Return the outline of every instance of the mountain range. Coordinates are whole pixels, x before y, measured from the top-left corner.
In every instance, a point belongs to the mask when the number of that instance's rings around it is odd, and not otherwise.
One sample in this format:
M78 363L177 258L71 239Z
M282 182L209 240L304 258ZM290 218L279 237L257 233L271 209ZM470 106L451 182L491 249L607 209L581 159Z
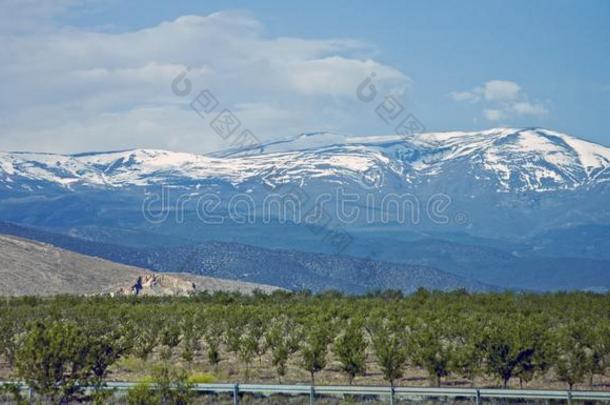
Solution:
M338 257L382 263L386 266L417 266L487 286L533 290L588 289L602 291L610 287L610 148L559 132L540 128L499 128L476 132L425 133L414 136L355 136L327 133L308 133L260 145L202 155L147 149L67 155L14 152L0 153L0 220L95 243L108 244L146 251L164 249L178 251L194 247L209 256L220 250L232 257L238 252L268 265L293 251L302 255L297 272L307 273L303 263L316 262L322 254L326 266ZM306 287L312 280L291 275L282 286ZM229 272L245 274L254 264L245 262ZM161 254L150 266L167 269ZM383 288L385 284L371 279L370 288ZM264 259L248 249L264 249ZM362 291L361 281L346 290ZM335 274L347 283L346 274L340 271Z
M159 184L204 185L208 182L226 182L236 187L253 183L260 184L262 178L284 181L310 180L336 181L359 180L362 173L376 167L386 172L388 180L393 176L402 183L415 186L438 179L443 180L455 169L460 168L461 181L474 181L500 192L550 191L567 190L604 183L610 180L610 150L603 146L554 131L534 128L528 129L499 128L480 132L459 132L427 133L412 137L390 136L354 137L329 133L310 133L245 149L228 150L206 156L157 150L138 149L129 151L67 155L24 153L0 153L0 180L4 189L29 191L53 185L67 189L82 187L127 187Z

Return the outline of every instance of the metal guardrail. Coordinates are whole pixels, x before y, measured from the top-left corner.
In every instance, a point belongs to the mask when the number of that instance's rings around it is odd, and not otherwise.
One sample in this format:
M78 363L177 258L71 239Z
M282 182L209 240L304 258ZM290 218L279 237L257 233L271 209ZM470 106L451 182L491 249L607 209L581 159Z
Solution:
M478 405L483 398L504 399L563 400L570 404L574 401L610 401L610 391L533 390L511 389L462 388L391 387L387 386L332 386L245 384L194 384L192 390L203 393L227 393L232 395L234 404L239 404L239 395L245 393L268 395L276 394L301 395L309 395L311 404L315 399L316 395L331 395L378 396L389 397L392 404L395 397L408 398L440 397L449 398L453 397L470 398ZM123 391L133 388L138 383L118 382L107 382L107 389ZM24 384L20 384L23 389L27 391L28 387ZM0 381L0 385L10 383Z
M195 384L193 390L200 392L231 393L234 397L242 393L248 393L268 395L275 394L295 394L309 395L312 399L317 395L362 395L400 397L462 397L474 399L477 404L484 398L510 399L566 400L569 404L573 401L610 401L610 392L602 391L537 390L457 388L392 387L384 386L328 386L246 384ZM133 387L135 383L108 383L108 387L123 390Z

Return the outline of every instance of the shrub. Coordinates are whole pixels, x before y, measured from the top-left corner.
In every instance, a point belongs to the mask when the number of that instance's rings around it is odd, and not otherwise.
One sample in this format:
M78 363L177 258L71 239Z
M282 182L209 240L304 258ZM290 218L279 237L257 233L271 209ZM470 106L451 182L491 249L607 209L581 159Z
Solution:
M164 364L154 368L153 375L155 386L155 390L162 404L181 405L187 405L193 397L192 384L188 382L188 377L185 371Z
M139 383L128 391L126 398L128 405L160 405L161 401L159 397L151 387L150 383Z
M217 379L213 374L207 373L193 373L195 374L191 374L188 378L188 383L191 384L207 384L214 383L218 380Z

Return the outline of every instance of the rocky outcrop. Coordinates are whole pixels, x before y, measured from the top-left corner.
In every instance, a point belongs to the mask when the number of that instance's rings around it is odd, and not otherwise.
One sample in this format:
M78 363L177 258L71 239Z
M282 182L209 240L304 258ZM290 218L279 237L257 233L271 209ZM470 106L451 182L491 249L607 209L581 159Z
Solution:
M115 294L122 295L133 295L137 296L156 295L178 295L183 296L190 295L199 291L195 282L187 280L181 279L177 277L165 274L160 274L148 273L137 277L134 283L129 287L120 287Z

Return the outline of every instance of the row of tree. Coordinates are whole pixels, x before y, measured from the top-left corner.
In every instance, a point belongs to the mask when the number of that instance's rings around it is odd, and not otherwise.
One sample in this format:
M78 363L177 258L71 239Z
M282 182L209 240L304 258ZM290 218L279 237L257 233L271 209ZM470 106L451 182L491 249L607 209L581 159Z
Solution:
M422 290L408 296L391 291L358 297L345 296L332 292L316 295L305 292L244 295L222 293L184 298L158 297L70 297L10 299L0 307L0 354L17 378L25 381L39 394L61 402L85 396L84 386L94 387L93 393L101 393L111 366L126 355L147 359L154 354L167 362L177 356L190 363L201 353L215 369L227 355L239 359L247 380L253 362L266 357L281 382L290 364L296 364L309 373L312 384L319 372L327 368L329 357L337 362L350 385L356 376L365 375L372 358L388 383L393 385L400 380L407 366L419 367L427 372L433 384L440 385L445 377L453 375L473 381L479 376L494 377L505 387L513 378L524 384L539 376L550 375L570 387L585 382L592 384L594 378L607 372L610 359L610 296L583 293L535 294L480 294L428 292Z

